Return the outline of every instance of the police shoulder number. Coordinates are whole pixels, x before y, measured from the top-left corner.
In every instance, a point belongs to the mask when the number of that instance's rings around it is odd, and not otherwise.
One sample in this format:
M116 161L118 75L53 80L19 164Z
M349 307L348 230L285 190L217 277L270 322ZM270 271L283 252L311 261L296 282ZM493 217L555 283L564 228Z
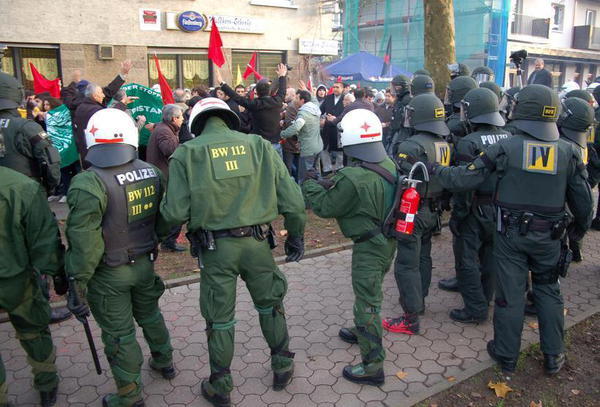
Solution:
M249 146L246 141L231 142L214 144L209 145L208 149L214 176L218 180L250 175L254 173L253 163Z

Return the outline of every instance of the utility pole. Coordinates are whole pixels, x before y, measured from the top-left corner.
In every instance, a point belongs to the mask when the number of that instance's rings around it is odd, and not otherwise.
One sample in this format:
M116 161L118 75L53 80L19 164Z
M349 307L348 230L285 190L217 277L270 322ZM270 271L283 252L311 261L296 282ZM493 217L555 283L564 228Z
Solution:
M424 45L425 67L431 74L434 81L437 95L442 99L449 80L449 71L447 65L457 62L455 55L455 40L454 17L453 0L423 0L424 10Z

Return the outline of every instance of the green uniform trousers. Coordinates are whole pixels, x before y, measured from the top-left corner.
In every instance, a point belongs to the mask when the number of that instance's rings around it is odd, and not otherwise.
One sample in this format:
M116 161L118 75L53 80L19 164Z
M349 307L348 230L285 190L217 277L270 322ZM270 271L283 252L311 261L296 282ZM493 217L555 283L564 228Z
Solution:
M109 406L129 406L141 398L141 379L140 374L143 357L141 349L136 339L136 330L134 319L142 329L152 354L153 364L157 367L168 367L172 362L172 348L168 331L157 302L164 292L165 288L161 278L154 273L153 264L147 255L137 257L134 263L113 268L103 265L98 268L88 284L87 299L94 317L101 329L105 352L118 389L117 396L110 399Z
M203 250L202 254L205 267L201 272L200 295L200 304L201 312L207 323L207 336L211 373L208 391L220 394L229 394L233 388L233 383L229 368L232 362L234 347L236 289L238 274L245 282L259 315L259 321L263 335L271 351L271 365L273 370L279 373L287 371L293 367L293 354L288 351L289 339L283 305L283 299L287 291L287 281L274 262L267 240L260 241L252 237L236 238L229 237L216 239L216 251Z
M549 232L530 231L524 236L519 234L518 225L506 227L506 234L497 233L493 251L497 261L496 294L494 317L494 336L497 355L508 358L517 358L520 351L522 328L523 328L525 299L524 293L529 270L532 274L532 284L534 300L538 314L541 349L543 353L556 354L564 352L564 328L563 301L560 291L559 283L541 283L537 280L544 280L555 273L560 253L560 240L552 240Z
M493 205L481 205L474 210L478 213L471 213L460 224L460 235L457 241L460 245L459 251L461 258L458 263L461 267L456 271L460 290L466 310L469 314L475 317L487 317L488 303L493 297L495 274L495 259L493 253L493 243L496 231L495 216L495 209Z
M400 294L400 303L405 313L412 314L418 314L424 310L424 299L428 294L432 272L431 243L432 233L436 226L438 214L426 206L422 206L416 214L413 235L403 235L398 239L397 252L394 271L397 284Z
M382 345L382 323L380 314L383 297L382 286L383 280L391 264L396 247L396 239L386 239L384 245L374 243L370 240L354 245L352 255L352 285L355 298L355 303L353 308L355 328L354 332L357 336L364 368L367 374L382 369L385 358L385 351Z
M16 335L27 355L27 360L31 367L34 378L34 387L39 391L50 391L58 385L59 380L55 363L56 355L48 325L50 321L50 307L40 288L38 278L33 277L23 279L16 277L10 281L0 279L3 291L11 285L13 290L22 290L22 299L17 307L10 309L9 305L3 302L4 297L0 295L0 307L7 311L11 322L16 331ZM0 405L6 402L7 385L5 368L0 357Z

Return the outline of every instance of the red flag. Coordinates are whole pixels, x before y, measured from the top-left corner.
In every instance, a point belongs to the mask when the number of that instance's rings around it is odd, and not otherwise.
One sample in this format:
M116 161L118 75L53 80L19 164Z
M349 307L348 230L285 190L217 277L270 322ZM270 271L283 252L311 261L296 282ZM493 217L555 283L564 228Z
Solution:
M254 73L256 79L259 80L262 79L256 70L256 59L257 55L256 52L253 52L252 56L246 67L246 69L242 75L243 79L247 79L250 75ZM257 73L260 78L260 79L257 77Z
M212 60L217 66L221 67L225 63L225 59L222 48L223 45L219 30L217 26L216 21L213 16L212 25L210 34L208 54L208 58Z
M311 79L309 76L309 78L306 85L308 90L308 91L312 91L312 88Z
M37 94L45 92L49 92L52 97L56 98L60 98L60 79L58 78L51 80L46 79L36 68L33 63L29 63L33 77L34 87L34 92Z
M327 94L329 95L333 94L333 87L332 85L329 89Z
M342 82L342 77L340 76L338 76L336 80L337 83L342 83L343 81Z
M158 74L159 84L161 92L161 96L164 104L171 104L175 103L172 91L169 85L167 80L161 72L160 67L159 61L156 55L153 56L154 60Z

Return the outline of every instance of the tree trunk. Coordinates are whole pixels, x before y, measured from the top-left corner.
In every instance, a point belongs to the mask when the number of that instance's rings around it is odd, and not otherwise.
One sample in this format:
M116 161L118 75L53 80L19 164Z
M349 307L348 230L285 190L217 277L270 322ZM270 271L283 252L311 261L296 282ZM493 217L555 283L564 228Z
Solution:
M455 41L454 18L453 0L423 0L424 10L424 45L425 67L431 74L435 84L436 94L441 98L443 98L449 80L449 71L447 65L456 62L455 53Z

